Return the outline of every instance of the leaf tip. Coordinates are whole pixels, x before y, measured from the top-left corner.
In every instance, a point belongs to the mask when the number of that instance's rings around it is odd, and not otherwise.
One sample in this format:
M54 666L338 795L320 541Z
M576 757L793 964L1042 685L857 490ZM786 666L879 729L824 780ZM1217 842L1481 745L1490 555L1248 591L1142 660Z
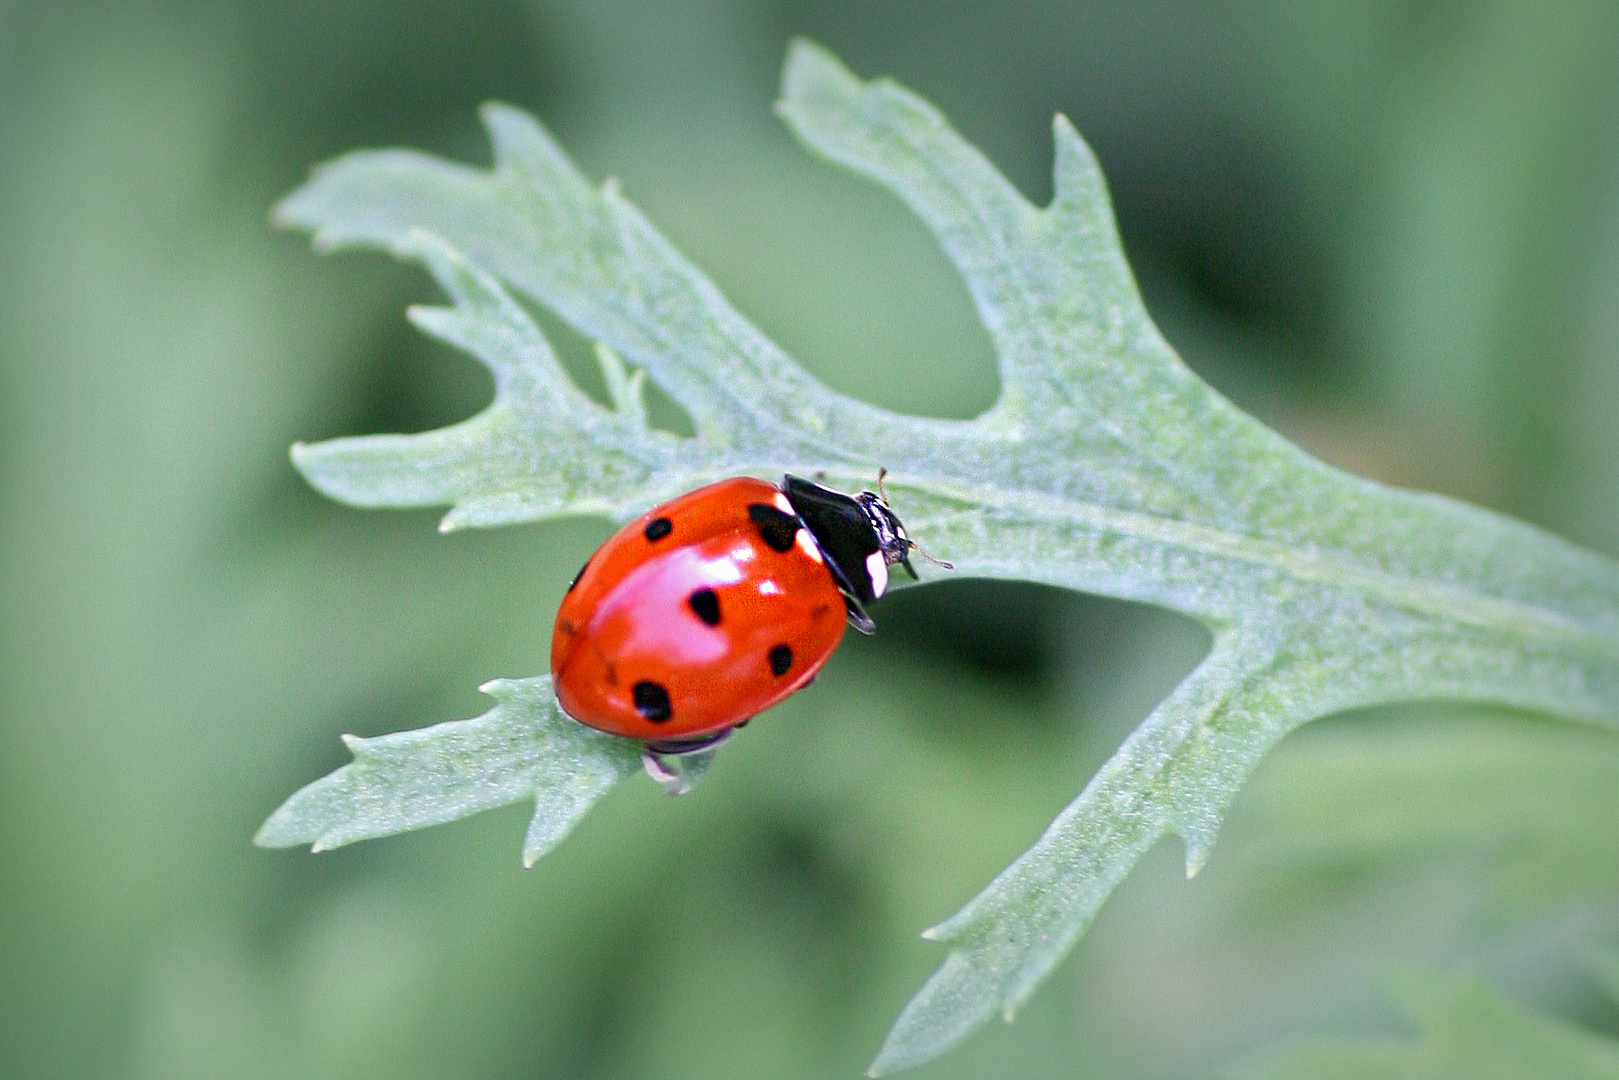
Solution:
M947 919L924 930L921 935L925 940L941 943L950 943L959 938L971 920L972 905L969 905Z
M479 512L483 508L476 499L456 503L441 519L435 527L440 534L447 534L490 523L487 519L480 519ZM497 523L507 523L497 519Z
M1052 125L1054 150L1052 206L1065 206L1071 211L1078 209L1100 210L1104 216L1111 218L1112 211L1099 163L1090 147L1065 115L1059 112L1053 114Z
M1212 853L1214 836L1195 833L1190 836L1183 836L1185 847L1185 873L1188 880L1194 879L1206 865Z
M833 92L848 95L858 94L862 88L859 78L829 51L808 38L796 37L790 41L781 76L780 97L774 107L778 115L787 116L796 103L817 93Z
M788 41L786 57L784 61L782 78L784 93L788 84L797 81L816 68L834 70L843 68L841 62L828 50L807 36L795 35Z
M476 687L479 693L504 701L508 695L508 691L512 688L514 680L502 677L489 680Z
M477 111L481 121L488 125L495 126L509 122L531 122L532 118L522 110L505 102L497 100L488 100L479 105Z
M633 373L628 372L621 358L607 343L598 341L595 346L595 354L616 413L637 428L644 429L647 423L644 397L645 369L636 369Z
M273 206L268 215L268 222L272 228L281 229L290 229L296 226L297 222L289 206L294 196L289 195Z
M289 458L294 467L303 472L306 468L309 461L313 444L300 441L293 443L289 449Z
M270 226L284 230L300 229L311 230L316 234L312 238L319 249L319 235L321 231L317 226L315 216L309 211L310 191L311 185L319 181L326 167L318 166L310 172L307 181L288 193L272 207L268 215Z

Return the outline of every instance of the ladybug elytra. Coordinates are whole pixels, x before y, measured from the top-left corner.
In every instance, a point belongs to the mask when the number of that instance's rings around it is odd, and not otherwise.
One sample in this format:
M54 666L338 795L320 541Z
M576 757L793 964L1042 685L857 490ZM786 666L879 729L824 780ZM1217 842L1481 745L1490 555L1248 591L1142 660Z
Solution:
M915 578L908 556L914 545L882 495L865 490L852 496L788 474L780 486L746 477L728 479L679 496L622 527L587 561L559 606L552 638L551 666L556 696L569 716L592 727L647 742L649 755L677 755L710 747L734 728L810 683L840 642L846 622L869 634L876 628L864 608L886 592L889 566L898 563Z

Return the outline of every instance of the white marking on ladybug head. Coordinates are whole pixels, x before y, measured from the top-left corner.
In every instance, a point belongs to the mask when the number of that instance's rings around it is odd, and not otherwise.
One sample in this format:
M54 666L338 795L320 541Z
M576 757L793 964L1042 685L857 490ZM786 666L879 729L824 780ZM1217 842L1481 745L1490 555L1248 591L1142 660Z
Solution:
M818 564L823 563L823 558L818 545L807 529L799 528L795 536L795 543L802 551Z
M870 578L874 597L879 598L883 596L888 583L887 563L882 551L876 551L867 556L866 564L867 571Z
M796 512L784 493L777 491L773 497L772 501L776 508L785 513L796 517Z

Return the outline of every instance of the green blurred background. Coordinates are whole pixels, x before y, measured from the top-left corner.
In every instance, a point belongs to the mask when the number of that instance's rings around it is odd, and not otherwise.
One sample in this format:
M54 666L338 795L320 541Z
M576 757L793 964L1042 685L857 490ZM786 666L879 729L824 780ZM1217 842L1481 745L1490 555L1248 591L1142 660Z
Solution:
M0 931L0 1075L10 1078L856 1077L943 950L917 939L1025 847L1206 647L1200 628L1170 613L1054 591L961 581L891 597L877 639L849 641L817 684L738 738L688 799L625 784L533 871L518 865L524 809L322 855L252 848L252 831L285 795L345 761L338 733L373 734L481 712L480 681L543 671L552 612L572 572L610 527L588 520L438 537L433 513L362 513L323 502L287 463L293 440L435 426L475 411L492 391L479 367L408 329L403 306L435 295L424 274L375 255L321 259L267 225L267 209L318 161L359 145L406 144L485 163L475 105L497 97L535 111L593 177L609 175L765 330L831 386L898 410L966 418L994 400L995 367L962 285L920 227L883 194L806 158L768 111L786 41L809 34L865 75L891 74L933 100L1035 201L1049 197L1050 112L1063 109L1098 150L1152 311L1192 365L1237 402L1326 457L1382 479L1468 497L1619 555L1619 5L1603 0L855 4L781 0L299 0L283 3L0 0ZM1383 985L1412 971L1478 976L1522 1006L1613 1035L1619 1020L1602 975L1619 976L1619 738L1527 717L1429 708L1332 718L1287 740L1244 794L1208 870L1188 884L1174 843L1146 858L1014 1026L995 1026L917 1077L1212 1077L1297 1040L1409 1034Z

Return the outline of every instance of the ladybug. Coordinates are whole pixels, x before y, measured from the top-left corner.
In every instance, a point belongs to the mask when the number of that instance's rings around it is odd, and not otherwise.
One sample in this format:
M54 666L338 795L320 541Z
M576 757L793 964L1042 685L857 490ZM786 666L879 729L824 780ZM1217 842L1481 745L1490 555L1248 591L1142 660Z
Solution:
M706 750L755 715L809 684L840 642L846 622L869 634L876 629L865 608L886 592L889 566L898 562L915 579L908 555L915 546L881 494L865 491L852 496L788 474L779 486L752 477L731 478L687 493L644 514L611 537L582 567L559 607L552 636L551 667L556 694L564 711L587 726L646 742L649 755L676 755Z

